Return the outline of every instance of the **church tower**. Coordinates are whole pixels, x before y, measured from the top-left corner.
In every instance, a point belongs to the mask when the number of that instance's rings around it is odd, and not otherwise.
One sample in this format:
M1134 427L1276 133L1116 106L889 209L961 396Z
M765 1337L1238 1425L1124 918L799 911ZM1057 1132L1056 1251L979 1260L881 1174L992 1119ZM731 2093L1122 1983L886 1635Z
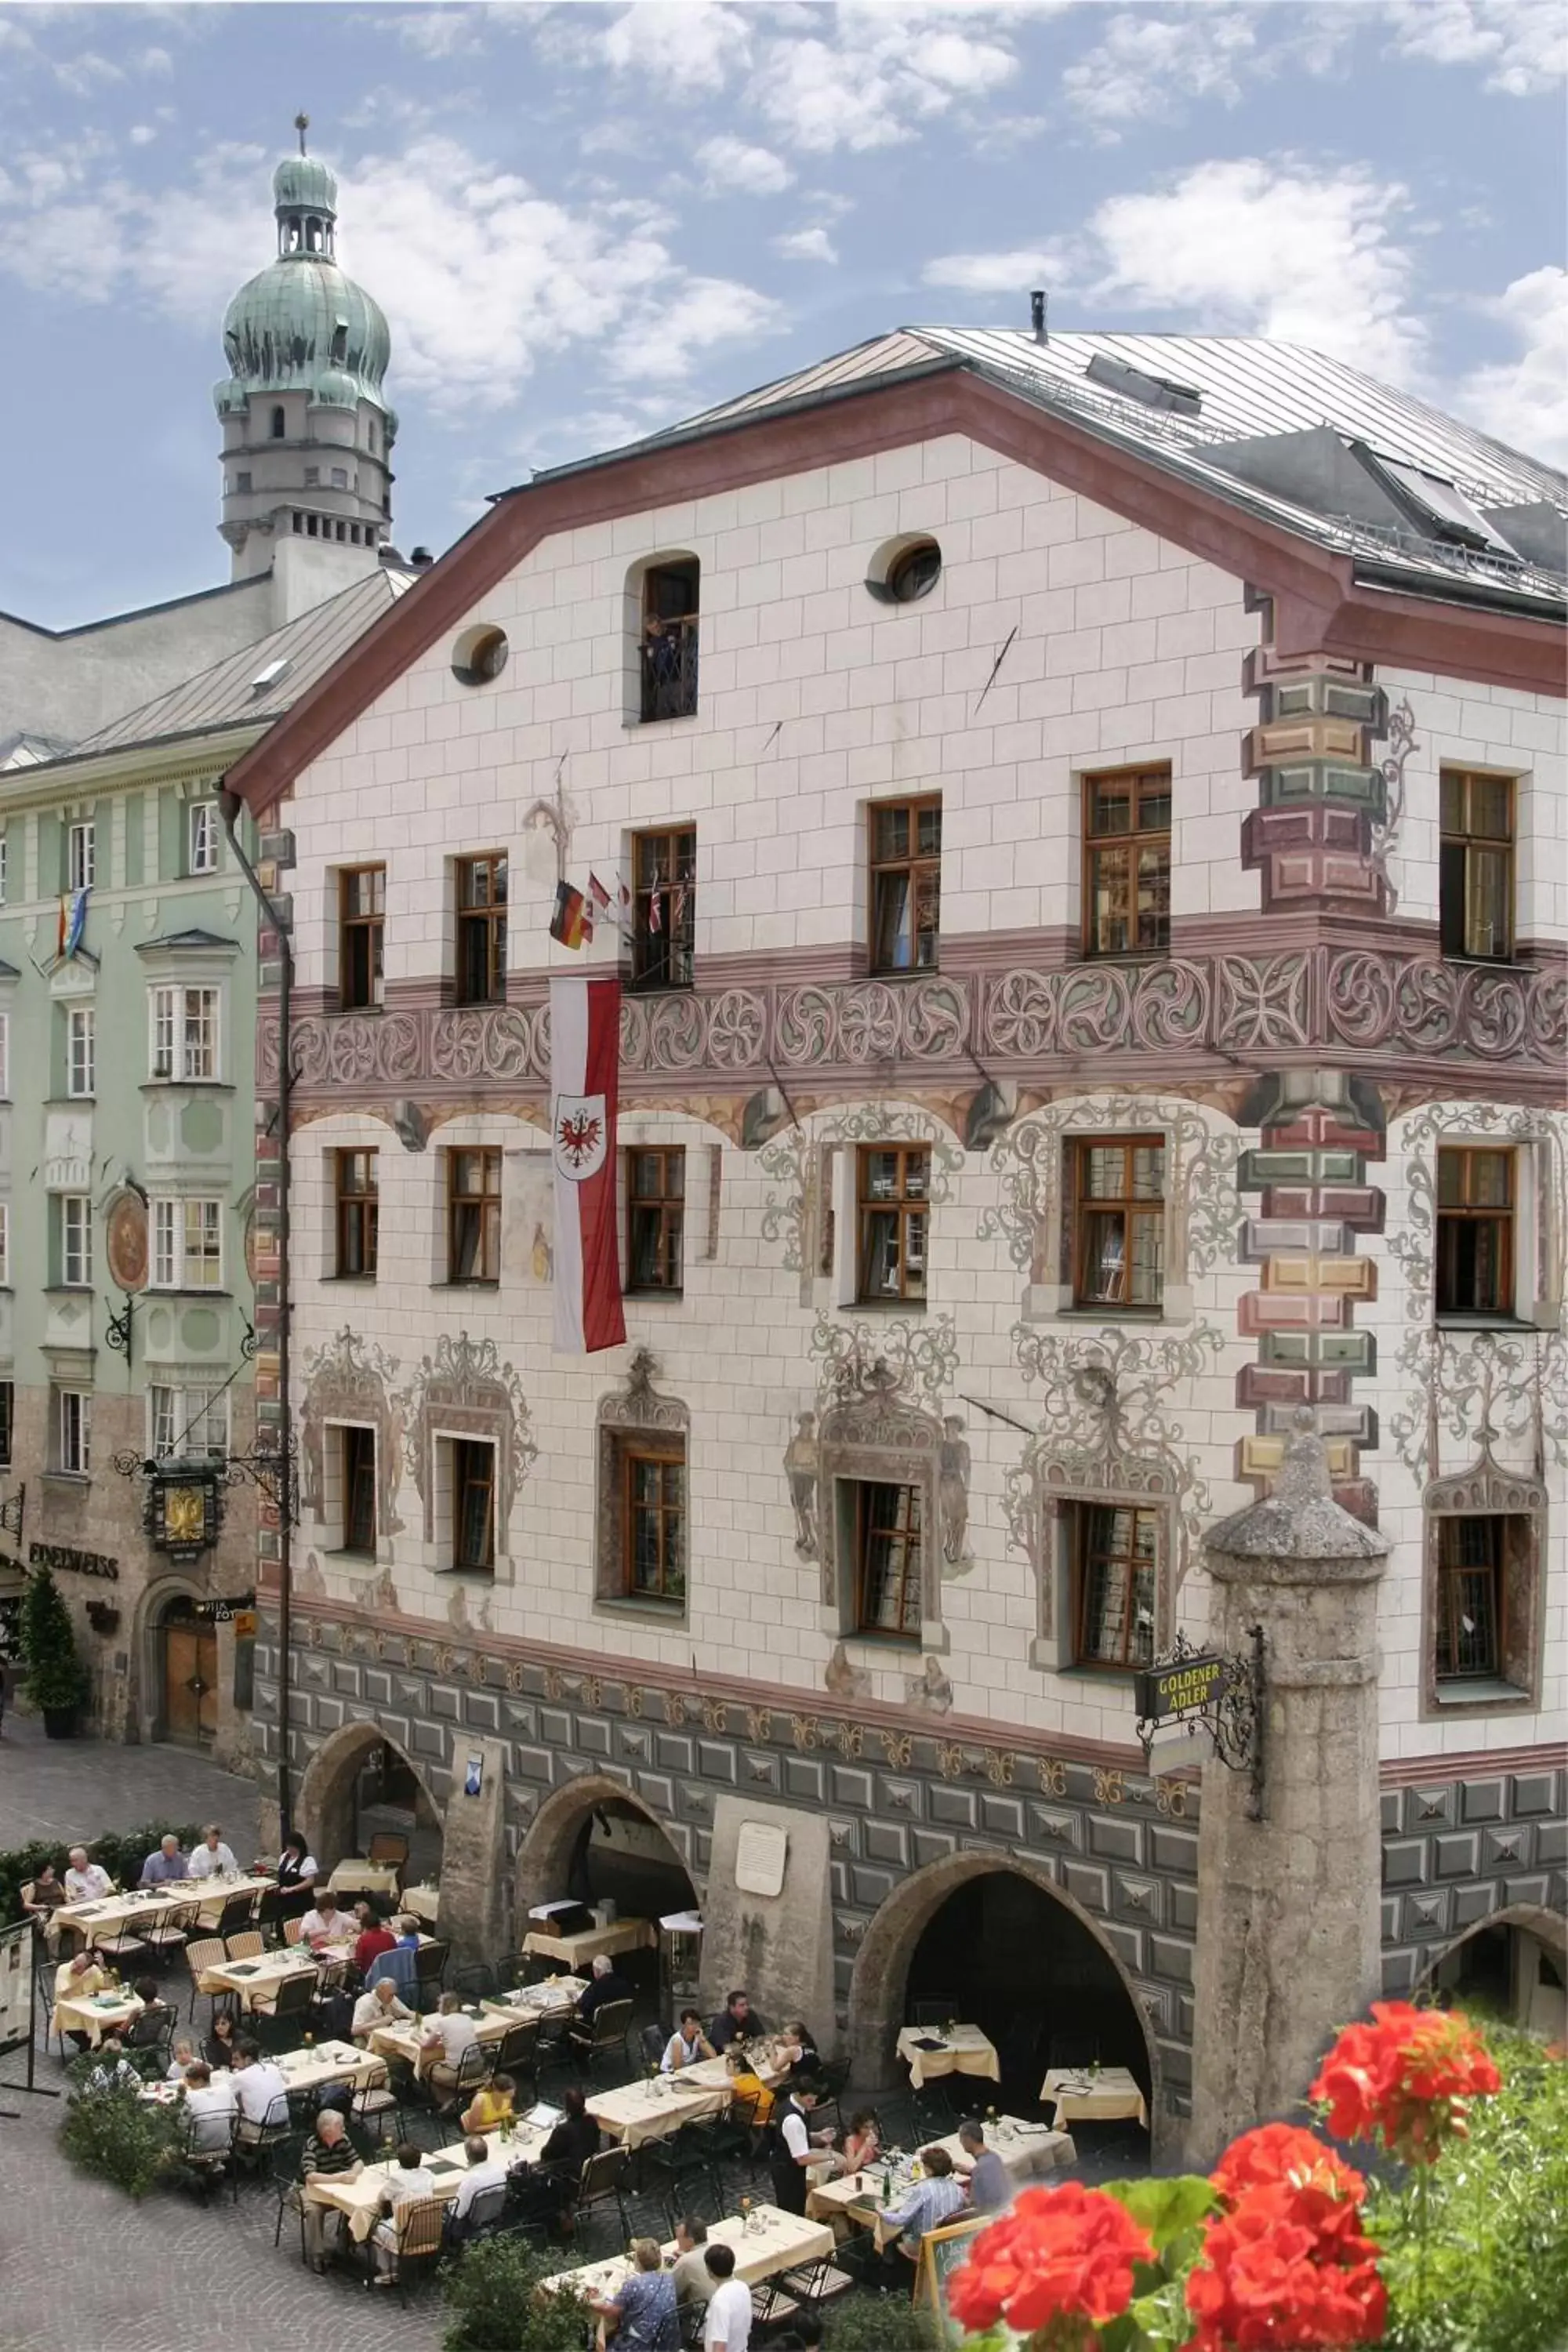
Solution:
M318 568L336 585L374 567L391 533L391 452L398 423L382 391L391 346L385 318L376 302L342 270L335 258L337 181L325 164L305 153L306 117L297 118L300 153L279 163L273 180L278 257L233 297L222 331L230 373L213 394L223 431L224 486L221 532L232 550L232 577L237 581L271 571L283 541L314 541L325 559Z

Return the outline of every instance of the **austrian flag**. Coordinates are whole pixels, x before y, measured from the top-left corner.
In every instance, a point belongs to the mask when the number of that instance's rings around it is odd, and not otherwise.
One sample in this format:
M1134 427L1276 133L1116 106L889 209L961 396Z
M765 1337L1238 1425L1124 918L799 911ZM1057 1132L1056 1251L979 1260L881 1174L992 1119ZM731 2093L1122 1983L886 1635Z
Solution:
M620 1286L616 1212L620 986L617 980L566 977L550 982L552 1168L555 1239L553 1346L560 1351L584 1355L625 1343L626 1337Z

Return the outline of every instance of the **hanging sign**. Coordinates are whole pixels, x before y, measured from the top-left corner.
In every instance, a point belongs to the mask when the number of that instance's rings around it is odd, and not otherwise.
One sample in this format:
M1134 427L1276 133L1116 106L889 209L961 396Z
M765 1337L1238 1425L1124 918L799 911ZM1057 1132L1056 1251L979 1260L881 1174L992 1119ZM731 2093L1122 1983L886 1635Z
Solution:
M1138 1717L1144 1722L1164 1721L1208 1707L1220 1695L1226 1675L1226 1660L1216 1654L1194 1654L1161 1666L1141 1672L1135 1677L1135 1707Z

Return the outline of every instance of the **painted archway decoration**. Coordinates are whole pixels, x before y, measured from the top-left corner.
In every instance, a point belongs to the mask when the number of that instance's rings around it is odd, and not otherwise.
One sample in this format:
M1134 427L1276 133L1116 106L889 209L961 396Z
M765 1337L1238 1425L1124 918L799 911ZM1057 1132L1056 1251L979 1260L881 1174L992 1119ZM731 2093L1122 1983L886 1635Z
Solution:
M355 1722L332 1732L312 1756L300 1783L296 1815L310 1849L328 1869L349 1853L353 1829L353 1795L355 1780L366 1759L380 1747L391 1748L409 1769L437 1822L443 1820L443 1808L417 1759L398 1741L372 1722Z

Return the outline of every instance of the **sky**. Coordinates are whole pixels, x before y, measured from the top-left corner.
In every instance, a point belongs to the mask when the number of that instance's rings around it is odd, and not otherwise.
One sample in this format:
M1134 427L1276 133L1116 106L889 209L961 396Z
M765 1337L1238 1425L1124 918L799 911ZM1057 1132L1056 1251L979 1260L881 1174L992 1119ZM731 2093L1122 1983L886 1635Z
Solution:
M389 314L393 354L386 389L400 415L394 523L399 546L447 547L495 492L544 467L614 446L900 323L1027 324L1029 288L1047 286L1056 327L1276 335L1334 352L1540 457L1568 463L1563 0L1181 0L1163 5L684 0L585 5L216 5L0 6L0 608L55 628L219 583L229 561L217 534L219 435L211 404L227 299L274 254L269 178L301 108L340 182L339 257Z

